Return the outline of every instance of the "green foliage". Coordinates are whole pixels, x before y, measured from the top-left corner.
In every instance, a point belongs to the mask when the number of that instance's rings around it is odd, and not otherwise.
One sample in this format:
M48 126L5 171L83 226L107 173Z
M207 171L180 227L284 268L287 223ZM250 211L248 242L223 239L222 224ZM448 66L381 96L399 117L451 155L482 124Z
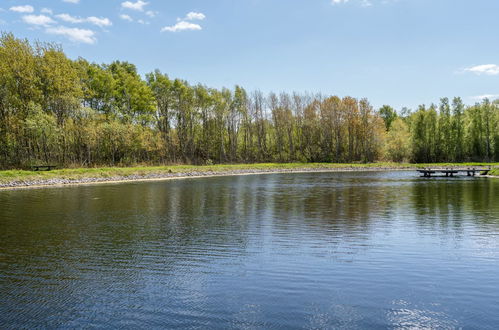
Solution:
M125 62L116 61L105 67L111 74L114 82L113 94L113 106L117 115L125 122L137 122L142 124L146 124L150 122L155 109L154 104L154 96L152 91L148 85L141 78L138 74L135 65Z
M54 160L54 155L58 150L53 147L58 145L58 140L60 134L56 119L53 115L43 112L40 106L36 105L31 108L27 117L24 123L24 135L30 143L32 152L30 154L31 158L29 163L50 163L53 158Z
M40 103L44 111L53 113L56 117L59 125L62 125L67 118L80 106L80 100L83 95L78 72L74 63L66 57L62 50L50 45L39 46L38 51L36 73L40 83L40 90L42 95L42 99Z
M411 115L411 135L413 154L413 160L417 162L444 162L448 161L457 162L466 160L479 161L489 161L497 158L499 153L499 141L497 137L499 130L499 107L497 103L491 103L487 100L466 109L460 98L454 98L451 109L448 99L444 98L441 102L439 114L433 105L429 110L423 106L416 112Z
M10 34L2 34L0 38L0 168L20 168L35 163L48 163L63 166L83 166L179 163L190 164L205 164L255 162L372 162L382 159L419 162L486 161L499 159L499 103L488 101L466 108L461 99L442 99L440 106L421 107L413 113L406 109L398 116L394 109L386 105L376 112L367 99L322 95L248 92L242 87L215 89L200 85L193 86L181 79L172 79L157 70L142 78L132 63L116 61L109 64L90 63L82 58L72 61L57 45L38 43L33 45Z
M398 118L393 121L390 131L388 133L386 145L387 158L396 162L406 162L410 160L412 155L411 134L408 126L402 119Z
M384 120L387 132L390 129L393 122L398 116L395 110L391 107L387 105L383 105L379 110L380 117Z

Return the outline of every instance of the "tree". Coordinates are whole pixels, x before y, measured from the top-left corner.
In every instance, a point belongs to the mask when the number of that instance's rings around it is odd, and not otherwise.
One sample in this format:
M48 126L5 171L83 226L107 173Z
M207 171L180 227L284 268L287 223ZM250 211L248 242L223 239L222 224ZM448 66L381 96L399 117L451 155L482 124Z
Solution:
M455 141L453 140L452 127L451 111L448 98L442 98L439 110L438 130L439 134L437 143L439 147L440 151L438 157L438 161L448 162L453 160L453 149L455 149Z
M442 98L439 106L421 107L414 112L402 107L399 117L394 109L386 105L375 111L367 99L317 94L247 92L243 87L215 89L199 84L193 86L181 79L172 79L158 70L141 77L133 63L116 61L109 64L90 63L84 59L70 60L58 45L40 43L31 44L10 34L1 34L0 39L0 168L16 168L28 166L32 162L56 163L60 165L127 165L137 163L190 163L292 161L329 162L371 162L385 158L397 161L433 162L474 160L478 161L499 160L499 100L492 102L485 100L468 108L459 97L452 99Z
M62 126L71 113L78 108L80 104L80 100L83 96L78 71L75 64L65 56L62 50L52 45L38 45L38 59L39 63L37 67L42 94L42 106L45 111L54 113L57 119L58 125Z
M21 128L21 124L26 118L30 109L34 103L40 102L41 94L39 82L39 77L36 69L37 63L34 50L27 40L16 39L13 34L7 34L3 33L0 38L0 165L11 165L19 164L25 156L23 152L18 152L23 149L25 139Z
M126 123L138 123L145 125L152 121L155 108L154 105L155 101L154 96L149 86L141 78L138 74L135 66L127 62L116 61L105 67L112 75L114 80L113 105L116 114Z
M393 108L388 105L384 105L379 109L379 113L385 124L387 132L388 130L389 132L392 123L398 116L396 112Z
M476 160L484 159L485 153L484 132L484 128L482 112L482 107L478 104L469 108L467 112L467 138L466 136L467 143L468 153L471 159Z
M163 74L158 70L146 75L146 81L154 96L156 103L156 116L157 126L164 142L164 147L170 155L169 159L175 162L175 149L173 145L172 131L173 109L174 100L173 85L172 81L168 77L167 75Z
M388 133L386 147L387 158L395 162L401 162L410 161L412 153L411 146L411 134L408 126L401 118L396 118L392 123L390 131Z
M453 117L451 121L452 121L452 134L453 148L452 159L459 162L464 160L464 105L461 98L454 98L452 105L452 113Z
M116 82L112 74L109 70L105 70L102 66L92 63L92 64L85 60L80 58L76 63L78 69L83 90L83 105L91 108L105 115L108 120L114 115L113 111L114 95L115 87Z

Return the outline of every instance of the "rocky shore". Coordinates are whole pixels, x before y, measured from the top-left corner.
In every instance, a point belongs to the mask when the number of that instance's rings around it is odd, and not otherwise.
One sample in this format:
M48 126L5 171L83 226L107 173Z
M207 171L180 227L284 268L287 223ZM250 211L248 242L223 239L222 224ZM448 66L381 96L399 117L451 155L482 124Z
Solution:
M252 175L261 174L294 173L321 172L343 172L392 171L397 170L401 171L414 169L399 167L401 168L387 167L371 167L367 168L355 167L346 167L344 168L305 168L283 169L242 169L226 171L202 171L149 173L142 175L114 176L108 177L87 177L75 179L62 178L55 178L35 180L17 180L0 184L0 190L10 189L31 188L53 186L78 185L92 184L115 183L142 181L154 181L176 179L222 176Z

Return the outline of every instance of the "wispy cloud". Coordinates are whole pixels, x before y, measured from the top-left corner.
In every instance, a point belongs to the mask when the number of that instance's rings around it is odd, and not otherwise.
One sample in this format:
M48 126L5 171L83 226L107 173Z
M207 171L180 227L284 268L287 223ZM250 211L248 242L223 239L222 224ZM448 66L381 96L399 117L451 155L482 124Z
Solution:
M36 26L43 26L45 27L55 23L55 21L51 18L45 15L26 15L22 17L22 19L25 23Z
M63 26L48 28L45 31L50 34L59 35L63 36L74 42L80 43L93 44L96 42L95 33L94 31L86 29L74 28L70 28Z
M203 13L197 12L189 12L186 16L185 20L204 20L206 17Z
M51 9L47 8L42 8L41 11L41 13L49 14L52 15L53 13L53 11Z
M10 9L8 10L20 13L33 13L34 11L34 7L30 5L23 5L21 6L16 6L10 7Z
M86 18L86 21L90 23L91 24L101 27L107 26L111 26L112 24L112 22L107 18L101 17L101 18L93 16L91 16Z
M81 18L75 17L68 14L57 14L56 17L66 22L73 23L81 23L85 22L85 20Z
M193 31L198 30L202 30L201 26L197 24L185 21L179 21L176 25L163 27L160 32L175 32L186 31L190 30Z
M89 23L100 27L111 26L112 22L107 18L101 17L103 18L92 16L85 18L78 17L72 16L68 14L57 14L56 17L66 22L75 24L82 23Z
M79 0L62 0L62 1L68 3L77 4L81 1Z
M340 5L350 3L359 5L362 7L370 7L375 5L388 5L396 2L399 0L330 0L332 5Z
M144 11L144 7L150 3L140 0L139 0L135 2L130 1L126 1L121 3L122 8L124 8L139 11Z
M476 101L482 101L486 99L492 100L499 99L499 94L483 94L485 95L474 96L470 98Z
M486 64L484 65L480 65L469 67L464 69L465 72L470 72L479 75L483 75L481 74L488 75L499 75L499 65L493 64Z
M125 14L121 14L120 17L123 20L130 21L128 22L133 22L133 18L130 16Z

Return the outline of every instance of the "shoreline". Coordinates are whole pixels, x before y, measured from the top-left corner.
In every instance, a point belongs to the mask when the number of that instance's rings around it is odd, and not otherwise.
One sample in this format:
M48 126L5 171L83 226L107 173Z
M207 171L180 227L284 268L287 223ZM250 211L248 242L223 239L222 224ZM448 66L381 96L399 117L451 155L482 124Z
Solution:
M405 167L355 167L333 168L307 168L285 169L273 168L275 169L245 169L222 171L195 171L171 173L150 173L143 175L117 176L111 177L90 177L75 179L59 178L55 178L35 180L26 180L14 181L6 183L0 183L0 191L10 190L33 189L56 187L82 186L91 185L113 184L162 181L203 178L212 177L237 176L254 175L279 174L286 173L292 174L307 173L362 172L399 171L413 171L415 168Z
M72 176L64 173L44 172L39 172L36 174L48 174L52 176L46 178L40 177L14 178L9 181L0 182L0 191L27 189L35 189L57 187L57 188L74 186L129 183L140 182L166 181L171 180L231 176L258 175L288 173L308 173L361 172L400 171L415 171L418 167L413 164L385 164L381 163L377 167L375 163L357 166L350 164L345 164L345 166L337 166L340 164L332 164L321 166L307 165L292 167L283 167L279 165L274 166L262 167L261 164L255 166L249 165L246 167L232 167L228 166L218 169L215 167L195 167L178 169L175 171L171 171L176 167L158 169L157 171L151 170L146 173L138 173L106 175L106 169L102 169L102 171L95 174L87 174L87 176ZM499 176L493 175L487 175L482 177L498 179Z

